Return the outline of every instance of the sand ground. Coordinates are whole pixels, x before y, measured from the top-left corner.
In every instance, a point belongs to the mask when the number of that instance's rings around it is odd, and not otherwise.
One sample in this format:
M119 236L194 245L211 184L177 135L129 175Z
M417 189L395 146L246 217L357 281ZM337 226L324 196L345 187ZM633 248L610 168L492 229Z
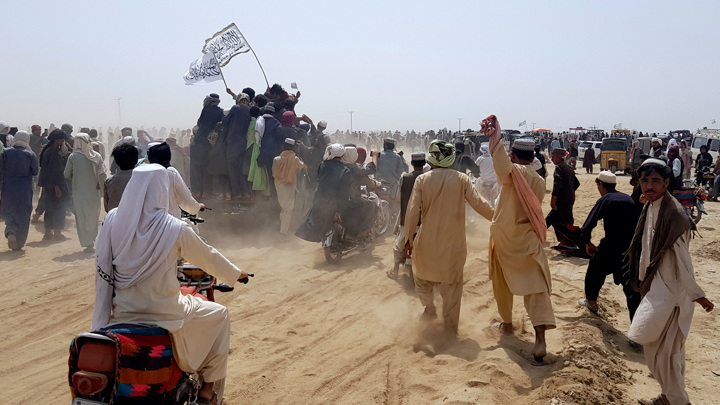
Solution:
M218 221L206 224L201 232L237 265L257 275L247 286L239 285L233 293L220 294L218 301L230 309L233 325L225 403L231 404L634 404L636 398L657 395L660 386L650 377L642 354L630 348L626 335L630 322L621 289L609 277L601 295L599 316L592 315L575 303L582 297L586 260L564 257L547 248L553 278L552 298L559 328L548 332L548 365L534 365L528 359L534 336L520 299L515 302L515 337L503 337L490 326L498 317L487 272L488 222L481 219L468 231L468 255L458 343L446 341L441 331L441 321L423 325L417 320L423 309L404 281L396 282L385 277L384 271L392 265L392 237L380 241L371 253L353 254L334 267L325 263L320 245L297 240L279 241L277 232L248 233L239 214L229 228L226 219L220 218L225 229L233 229L237 236L222 235ZM0 249L0 265L4 278L0 290L0 386L8 404L70 403L66 374L69 341L90 327L94 295L94 257L81 252L72 220L68 221L67 241L50 244L41 242L43 224L34 225L24 254ZM687 389L694 404L720 404L720 333L717 312L706 314L698 308L687 344ZM710 202L699 227L702 237L694 240L691 247L697 278L711 299L718 301L720 234L717 229L720 204ZM576 223L581 223L599 196L592 176L579 169L580 187L575 208ZM619 176L619 189L629 193L628 177ZM600 225L592 238L597 243L604 233ZM551 231L547 247L556 242ZM545 211L549 211L549 196L544 200Z

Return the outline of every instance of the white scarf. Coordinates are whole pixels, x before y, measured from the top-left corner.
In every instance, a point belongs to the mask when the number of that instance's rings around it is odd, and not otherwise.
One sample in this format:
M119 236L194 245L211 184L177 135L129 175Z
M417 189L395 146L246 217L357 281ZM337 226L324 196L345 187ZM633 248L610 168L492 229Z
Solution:
M89 136L84 133L80 133L74 137L73 146L73 152L77 152L83 154L92 163L96 181L99 186L100 180L100 174L105 172L102 156L97 152L93 150Z
M112 300L114 289L125 289L141 283L157 271L163 271L162 266L178 238L183 222L168 214L170 186L166 168L156 164L146 164L135 169L118 206L108 213L96 242L96 296L92 327L93 332L107 325L112 315Z

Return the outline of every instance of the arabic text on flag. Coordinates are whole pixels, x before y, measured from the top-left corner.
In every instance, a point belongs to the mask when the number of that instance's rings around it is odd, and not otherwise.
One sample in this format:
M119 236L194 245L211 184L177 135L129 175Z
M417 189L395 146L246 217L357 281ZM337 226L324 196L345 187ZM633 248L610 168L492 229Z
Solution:
M232 23L208 39L207 39L202 51L204 53L214 53L217 60L220 66L225 66L236 54L248 52L250 48L247 42L235 24Z
M212 53L208 53L190 64L188 71L184 75L185 84L190 85L214 82L218 80L222 80L222 73L218 62Z

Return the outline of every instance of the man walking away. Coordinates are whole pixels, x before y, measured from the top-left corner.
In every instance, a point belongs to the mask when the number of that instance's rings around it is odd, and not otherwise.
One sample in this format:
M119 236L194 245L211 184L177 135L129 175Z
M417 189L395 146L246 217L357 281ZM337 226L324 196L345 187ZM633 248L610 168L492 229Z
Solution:
M296 156L295 149L296 141L291 138L286 138L283 146L283 150L280 155L274 158L272 168L272 172L280 206L281 206L280 223L280 234L287 236L294 232L297 229L291 229L291 224L296 223L293 219L295 208L296 197L298 193L297 188L297 175L298 171L304 170L305 166L301 159Z
M428 160L433 170L416 178L408 206L405 221L405 236L413 253L412 257L415 285L421 303L425 308L422 319L432 319L437 316L434 301L434 286L443 298L443 318L445 330L454 336L457 336L463 287L463 271L467 253L465 223L465 202L467 201L474 210L489 220L493 217L493 210L480 196L473 186L468 176L450 168L456 159L454 144L436 140L430 144ZM420 229L414 234L419 224Z
M37 158L30 148L30 135L25 131L18 131L15 136L13 146L5 149L0 154L0 216L5 222L6 226L4 234L8 241L8 247L15 252L21 250L27 239L32 211L33 183L33 177L38 174L39 167Z
M386 273L389 278L396 279L398 275L400 265L405 261L404 253L405 245L407 241L404 230L405 218L410 197L416 180L423 173L423 168L426 163L426 157L425 153L420 152L411 154L411 164L413 168L412 172L403 174L400 186L400 210L399 225L396 231L396 239L393 251L394 253L394 268Z
M598 296L607 276L613 274L613 280L616 285L622 285L626 299L631 322L640 301L640 296L632 288L627 270L627 256L625 255L630 245L640 213L638 208L632 198L626 194L616 191L616 176L608 171L602 171L595 182L601 196L592 209L581 229L586 251L591 258L587 270L585 278L585 299L578 301L579 305L584 306L593 313L598 313ZM597 248L591 242L592 232L600 220L603 221L605 234Z
M61 155L61 149L68 135L60 129L55 129L48 137L49 142L43 149L39 160L41 168L38 182L43 194L44 221L45 233L43 240L60 239L63 237L61 233L65 225L65 217L69 192L64 175L65 164Z
M553 177L554 181L550 206L551 206L551 211L546 218L546 224L548 228L553 224L561 224L566 225L574 223L573 209L575 198L575 192L580 184L573 169L565 162L565 157L566 151L562 149L553 149L551 159L556 166ZM573 242L569 240L556 230L556 236L558 241L561 245L574 246Z
M104 206L106 213L119 205L123 193L132 175L132 171L136 166L138 159L138 150L134 145L123 143L113 149L111 154L120 171L113 175L104 182Z
M73 153L68 158L67 164L64 170L64 176L72 186L72 198L79 241L85 252L90 253L94 252L94 242L97 236L100 210L100 196L101 188L105 181L106 175L102 157L92 149L90 138L86 133L80 133L74 137Z
M644 405L686 405L690 403L684 382L685 360L685 344L693 318L694 302L700 304L706 312L712 311L714 305L696 283L689 248L689 244L696 227L677 200L667 191L670 181L671 171L664 161L657 159L648 159L639 168L640 183L644 194L648 201L644 207L629 252L631 273L634 287L640 292L642 299L630 327L628 338L643 344L645 358L650 372L660 385L661 393L657 397L638 401Z

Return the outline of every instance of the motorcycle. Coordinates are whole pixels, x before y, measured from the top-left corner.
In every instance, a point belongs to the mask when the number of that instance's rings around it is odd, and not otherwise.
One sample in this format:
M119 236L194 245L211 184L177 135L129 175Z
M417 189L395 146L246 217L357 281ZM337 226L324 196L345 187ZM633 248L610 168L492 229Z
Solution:
M198 393L203 384L201 376L183 372L178 368L172 356L172 342L167 331L152 325L123 323L109 325L99 331L81 333L71 342L68 376L73 405L99 405L144 404L149 403L146 394L152 394L154 399L152 403L167 405L195 405L198 399ZM218 284L216 278L195 266L183 262L177 267L180 290L183 295L192 295L208 301L215 301L215 292L229 292L235 289L223 283ZM169 370L160 374L148 375L148 381L140 384L134 381L131 392L123 381L128 378L138 380L138 376L160 363L164 362L165 369ZM123 351L129 335L145 337L152 340L152 345L136 346L138 351L130 354ZM217 403L222 404L225 383L225 379L215 382L213 388L217 396ZM145 365L133 355L145 352L150 360ZM196 224L203 220L188 214L187 219ZM250 279L244 278L240 282L247 284ZM139 361L132 367L127 365Z
M342 257L355 250L365 250L373 245L375 238L385 233L389 227L390 220L389 207L388 201L382 199L373 192L367 192L366 186L361 186L362 195L374 204L374 214L371 226L365 231L353 238L346 234L346 230L342 222L342 218L340 213L335 214L331 228L326 235L322 243L325 259L330 264L338 263Z
M683 207L688 216L692 219L695 224L699 223L703 214L708 215L704 208L704 203L708 198L708 194L704 187L697 185L694 179L683 180L683 187L675 190L671 193Z

